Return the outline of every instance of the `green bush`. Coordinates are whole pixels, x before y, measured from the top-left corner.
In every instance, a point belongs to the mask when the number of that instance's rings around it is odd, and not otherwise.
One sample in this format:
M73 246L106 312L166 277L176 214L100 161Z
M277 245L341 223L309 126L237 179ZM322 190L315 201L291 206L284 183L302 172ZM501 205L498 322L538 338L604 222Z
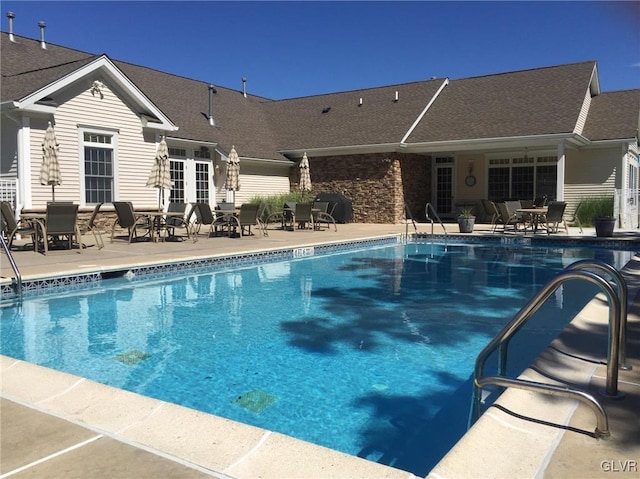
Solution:
M250 199L248 203L259 204L266 204L267 206L262 215L261 220L266 220L269 215L275 213L282 212L285 201L286 202L306 203L313 202L315 195L309 192L291 191L293 192L275 195L265 196L255 196Z
M614 196L602 196L600 197L588 197L582 199L577 215L580 221L583 226L594 226L594 218L601 217L613 217L614 205Z

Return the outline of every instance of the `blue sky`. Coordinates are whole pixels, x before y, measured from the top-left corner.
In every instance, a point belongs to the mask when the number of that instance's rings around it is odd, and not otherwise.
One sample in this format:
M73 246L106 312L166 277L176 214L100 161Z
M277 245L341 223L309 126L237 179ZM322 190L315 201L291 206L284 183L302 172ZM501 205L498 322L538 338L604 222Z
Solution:
M2 31L8 30L7 11L15 12L14 34L39 39L38 21L46 21L46 41L53 43L129 62L239 90L245 76L249 93L273 99L289 98L425 80L434 77L462 78L597 59L602 91L640 88L640 2L430 2L266 2L80 1L2 1Z

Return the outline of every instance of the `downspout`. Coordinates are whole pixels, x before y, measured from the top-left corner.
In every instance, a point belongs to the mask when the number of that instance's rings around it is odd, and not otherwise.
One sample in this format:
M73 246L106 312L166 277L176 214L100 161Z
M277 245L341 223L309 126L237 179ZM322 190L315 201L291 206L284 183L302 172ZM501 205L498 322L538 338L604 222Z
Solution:
M449 83L449 79L445 77L445 80L426 106L409 129L405 135L399 143L404 144L413 131L417 126L427 112L443 90Z
M556 201L564 201L565 168L566 162L565 143L563 141L558 144L557 151L557 160L556 189Z

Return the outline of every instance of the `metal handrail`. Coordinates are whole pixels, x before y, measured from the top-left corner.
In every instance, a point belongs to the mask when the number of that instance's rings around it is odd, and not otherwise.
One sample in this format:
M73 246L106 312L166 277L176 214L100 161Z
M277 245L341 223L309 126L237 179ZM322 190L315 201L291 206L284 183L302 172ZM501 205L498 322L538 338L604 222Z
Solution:
M474 372L474 388L473 407L471 421L474 422L479 417L481 398L480 389L490 384L500 385L530 390L534 389L544 393L575 398L589 405L597 416L596 437L605 438L609 436L608 420L605 412L596 399L583 391L566 387L561 387L519 379L504 378L506 371L507 345L512 336L520 330L550 296L564 283L569 280L582 279L599 286L606 295L609 306L609 337L606 386L602 394L609 397L621 397L617 390L620 335L620 329L622 321L620 299L610 283L603 278L589 271L565 270L545 284L537 295L532 298L477 356ZM499 359L498 376L483 376L486 359L499 347Z
M414 219L409 207L405 202L405 209L406 215L409 217L406 219L410 219L413 225L415 234L417 235L418 231L416 224L415 219ZM405 221L405 239L409 238L408 237L408 221Z
M618 289L618 294L620 301L620 313L622 320L620 327L619 360L619 368L622 370L632 370L632 366L627 361L626 349L627 321L628 288L625 280L621 273L614 267L607 263L601 261L587 260L579 260L566 267L565 270L575 270L594 269L609 273L614 280Z
M22 280L21 275L9 248L5 240L3 235L0 235L0 240L2 247L8 258L13 271L16 278L17 287L17 291L20 298L22 297Z
M431 233L433 236L433 229L434 223L433 218L431 218L429 214L430 209L433 214L433 215L440 225L442 226L445 236L448 236L446 229L444 224L433 207L431 203L427 203L425 207L425 211L426 219L430 221L431 223Z

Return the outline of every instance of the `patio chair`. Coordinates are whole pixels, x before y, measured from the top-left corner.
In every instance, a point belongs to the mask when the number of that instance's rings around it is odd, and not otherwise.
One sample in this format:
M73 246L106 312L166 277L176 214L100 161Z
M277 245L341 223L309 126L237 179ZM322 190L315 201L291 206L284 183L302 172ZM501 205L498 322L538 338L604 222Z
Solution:
M182 235L176 235L176 231L184 228L187 238L193 240L194 244L197 240L197 235L192 235L192 219L195 213L196 204L192 205L189 210L188 214L184 215L187 205L184 203L170 203L167 209L167 213L182 213L184 216L167 216L166 221L167 239L174 240L182 239Z
M330 212L329 209L329 202L316 201L313 205L313 212L314 226L316 230L320 230L322 227L322 225L326 225L326 228L329 229L332 223L336 232L337 232L337 226L334 218L333 217L333 211L338 203L334 203Z
M490 200L484 199L480 201L485 212L485 221L489 222L492 230L493 230L498 219L500 215L494 202Z
M228 218L228 225L229 231L234 230L237 228L240 230L239 235L240 237L245 236L245 230L246 228L247 234L246 235L251 236L251 227L256 226L263 232L263 227L258 214L261 205L257 204L246 203L241 205L239 213Z
M140 214L136 214L131 202L116 202L112 202L116 212L117 218L112 227L111 240L113 243L116 227L126 228L128 232L128 243L130 244L132 240L140 238L138 234L139 230L144 231L143 237L147 235L151 236L151 230L153 226L148 215Z
M521 220L521 216L516 213L515 210L511 211L509 209L506 202L501 202L496 205L500 216L499 220L503 225L503 232L506 232L507 227L512 226L515 232L519 231L518 230L518 226ZM494 232L498 229L494 228Z
M211 236L215 233L217 235L219 227L222 231L226 226L226 221L223 214L219 212L214 213L208 203L200 202L195 204L194 205L194 213L196 217L192 227L192 233L195 238L198 236L203 225L209 227L207 234L207 236Z
M35 252L38 248L38 230L41 229L41 224L35 221L16 220L14 209L9 202L1 201L0 206L2 217L2 234L6 237L8 249L10 249L14 240L16 235L27 236L31 236Z
M561 223L564 228L567 235L569 234L567 224L563 217L566 208L567 202L552 201L548 203L548 210L543 220L543 221L547 226L547 234L558 233L559 228Z
M79 227L81 235L84 235L90 232L93 234L95 241L96 246L100 249L104 248L104 244L100 230L96 227L95 221L98 214L103 203L96 204L90 217L88 221L84 224L80 223Z
M74 237L78 245L80 254L82 253L83 245L78 220L78 205L67 203L48 203L46 211L46 219L43 228L44 249L46 254L49 248L49 238L52 237L52 244L59 244L66 242L68 249L73 249ZM66 241L62 239L66 237Z
M313 230L315 227L314 222L313 207L313 203L297 203L295 209L293 223L298 225L298 229L305 229L309 228Z
M576 225L580 228L579 229L581 235L583 233L583 229L578 215L578 212L581 206L581 202L579 202L573 212L573 213L571 217L566 219L566 223L569 224Z

